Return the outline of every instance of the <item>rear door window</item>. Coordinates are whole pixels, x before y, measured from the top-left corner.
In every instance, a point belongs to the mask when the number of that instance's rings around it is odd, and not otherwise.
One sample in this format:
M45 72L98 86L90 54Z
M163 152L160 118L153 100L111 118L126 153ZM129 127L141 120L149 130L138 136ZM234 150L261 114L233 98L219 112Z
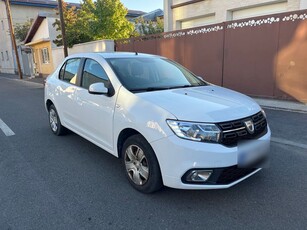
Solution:
M67 61L63 66L60 71L59 78L64 81L68 82L75 85L77 82L77 75L79 67L81 60L80 58L74 58L67 60Z

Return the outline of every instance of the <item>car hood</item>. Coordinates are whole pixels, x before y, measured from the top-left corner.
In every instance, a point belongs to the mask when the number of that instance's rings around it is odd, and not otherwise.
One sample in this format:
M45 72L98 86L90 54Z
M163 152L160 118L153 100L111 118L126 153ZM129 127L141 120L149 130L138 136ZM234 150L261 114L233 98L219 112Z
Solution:
M238 119L252 115L260 111L260 106L249 97L242 94L222 87L209 85L211 86L205 86L156 91L142 93L138 93L137 96L162 108L173 114L177 119L186 121L207 122L218 122Z

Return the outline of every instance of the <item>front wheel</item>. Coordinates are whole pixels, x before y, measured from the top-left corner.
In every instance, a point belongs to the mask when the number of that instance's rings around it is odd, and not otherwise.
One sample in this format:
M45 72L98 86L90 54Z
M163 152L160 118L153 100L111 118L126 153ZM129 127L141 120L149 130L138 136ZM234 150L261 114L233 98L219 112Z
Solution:
M59 136L65 134L66 130L67 129L63 126L62 125L56 109L54 105L51 105L49 109L49 122L51 130L55 135Z
M125 173L131 185L137 190L144 193L151 193L156 191L162 188L163 184L159 165L157 159L153 150L150 145L145 139L142 135L133 135L126 140L123 146L122 151L122 161L125 169Z

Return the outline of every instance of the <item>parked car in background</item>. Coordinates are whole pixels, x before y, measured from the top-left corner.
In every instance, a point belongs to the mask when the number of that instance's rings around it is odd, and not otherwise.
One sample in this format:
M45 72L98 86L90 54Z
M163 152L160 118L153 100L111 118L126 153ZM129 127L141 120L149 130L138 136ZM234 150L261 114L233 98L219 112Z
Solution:
M269 145L271 133L264 113L260 106L250 98L237 92L211 84L201 79L182 66L166 58L152 55L133 53L85 53L68 56L63 62L46 80L45 89L45 105L49 115L49 121L52 132L56 135L61 135L68 129L76 133L117 157L121 159L124 171L131 185L140 192L149 193L159 190L163 185L174 188L183 189L211 189L228 188L247 178L260 170L255 163L264 159Z

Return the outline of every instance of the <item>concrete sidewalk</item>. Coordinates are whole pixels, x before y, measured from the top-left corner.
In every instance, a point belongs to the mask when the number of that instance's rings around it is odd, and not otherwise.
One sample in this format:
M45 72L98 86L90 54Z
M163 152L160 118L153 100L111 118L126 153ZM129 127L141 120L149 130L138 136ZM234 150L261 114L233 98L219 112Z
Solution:
M23 79L21 79L19 80L28 81L39 83L42 83L43 84L45 78L41 77L35 77L25 76L24 74ZM0 77L2 77L12 79L20 79L18 75L14 74L2 73L0 73Z
M261 107L270 109L283 110L287 111L298 112L307 113L307 104L302 103L298 102L283 100L270 99L258 98L253 98Z
M307 104L305 104L298 102L283 100L270 99L260 98L255 97L253 98L261 107L269 109L282 110L296 112L307 113ZM44 82L45 78L39 77L30 77L24 76L22 80L25 81L37 83L44 84ZM18 75L0 73L0 76L8 78L19 79Z

